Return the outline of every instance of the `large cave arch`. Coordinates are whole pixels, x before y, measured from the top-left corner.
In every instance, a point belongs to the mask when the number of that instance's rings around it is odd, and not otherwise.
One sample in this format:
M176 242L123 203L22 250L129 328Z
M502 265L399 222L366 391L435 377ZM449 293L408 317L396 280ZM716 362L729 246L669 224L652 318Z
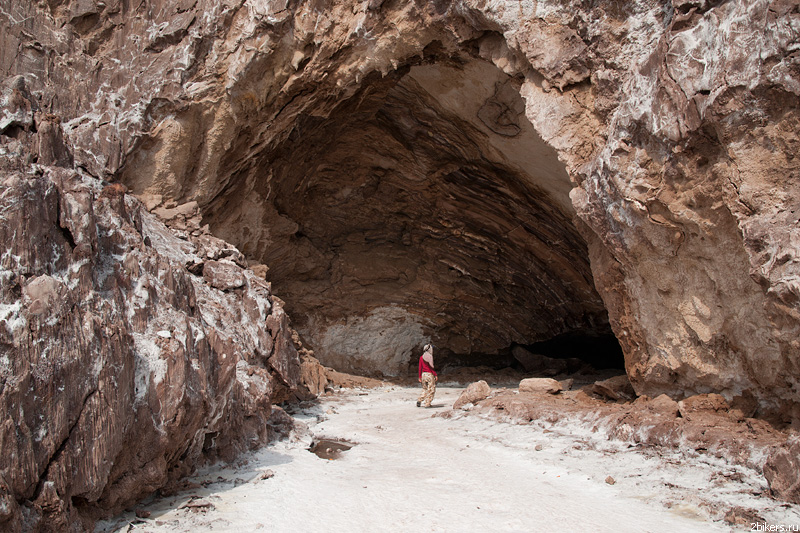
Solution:
M405 370L414 350L429 339L439 346L445 363L487 363L514 344L527 344L570 335L612 336L604 304L594 288L586 245L576 228L569 193L572 186L563 164L526 118L520 77L507 74L490 62L465 53L408 65L387 75L368 75L354 95L337 103L325 117L301 112L291 124L291 130L252 159L203 210L213 233L237 245L250 260L269 265L267 277L284 300L298 330L323 363L348 371L398 374Z
M562 2L256 0L239 2L21 2L0 14L5 54L0 52L0 145L6 249L0 281L1 407L8 415L0 441L11 445L2 480L6 524L52 530L128 506L205 459L260 443L271 435L270 407L301 382L290 319L325 364L358 372L402 373L422 342L432 339L439 347L437 365L503 363L518 344L571 356L597 352L599 338L619 340L629 381L639 396L719 394L731 405L731 421L763 416L779 427L800 427L800 175L796 11L790 2ZM167 221L166 229L141 207Z
M731 400L752 394L765 410L794 412L797 396L797 262L782 252L795 236L783 213L794 213L796 158L789 157L784 132L794 132L796 88L787 62L772 74L730 76L726 73L786 56L792 38L769 31L767 56L754 43L742 44L735 55L716 53L739 28L728 21L749 20L744 2L684 13L659 5L639 4L630 12L606 5L578 11L565 4L536 2L514 6L461 2L376 2L358 4L316 2L249 4L208 22L230 22L232 33L213 31L210 40L193 39L189 55L170 56L169 82L147 75L150 85L135 84L135 94L161 87L114 116L127 128L121 138L105 138L119 158L98 158L91 142L107 124L105 114L71 125L67 133L78 148L76 163L122 181L154 210L195 202L213 231L244 249L252 261L267 261L276 290L285 297L295 323L323 361L349 370L401 371L410 348L430 337L459 361L467 355L495 357L510 346L574 332L617 334L630 380L638 394L683 396L714 391ZM695 39L689 30L701 22L714 29L722 41ZM530 143L513 142L525 137L526 119L536 127ZM562 168L543 173L544 152ZM539 150L536 164L519 164Z

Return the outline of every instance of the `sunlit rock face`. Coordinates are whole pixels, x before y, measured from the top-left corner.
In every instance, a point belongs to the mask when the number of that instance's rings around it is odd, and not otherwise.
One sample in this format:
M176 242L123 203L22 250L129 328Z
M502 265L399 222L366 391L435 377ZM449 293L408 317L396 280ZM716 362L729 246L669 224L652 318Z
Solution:
M626 370L637 393L651 396L719 392L735 405L786 423L799 419L800 289L798 93L800 82L796 53L797 6L793 2L646 0L625 3L438 1L201 1L191 2L20 2L0 9L0 149L5 197L10 206L22 189L4 183L13 172L20 184L53 174L52 167L67 168L102 191L102 180L122 182L187 242L213 233L240 249L254 272L265 273L307 342L327 364L367 372L402 373L423 341L433 340L451 361L477 352L488 359L515 344L529 344L571 332L597 336L612 331L623 348ZM12 332L21 313L41 313L48 306L23 294L61 294L45 279L28 288L29 274L50 271L4 256L1 368L5 381L22 372L59 380L59 368L14 366L27 353ZM81 435L80 401L75 401L50 446L31 466L25 487L0 480L3 501L25 503L43 495L53 517L71 513L71 497L85 508L104 509L97 493L73 491L68 480L53 494L44 468L60 444ZM119 250L92 247L92 236L73 235L73 246L104 266L119 262ZM247 275L214 265L203 279L236 294ZM92 220L95 198L46 220ZM173 266L177 276L199 276L199 263L223 258L198 255L196 263ZM126 254L138 259L145 237L126 234ZM111 209L100 226L111 232L124 223ZM134 319L119 313L119 330L135 331ZM38 351L59 336L42 328ZM22 423L16 414L6 433L17 438ZM188 221L200 210L206 232ZM20 410L8 395L2 403L10 414ZM34 243L28 257L51 257ZM20 235L3 232L5 249ZM168 312L154 307L154 324ZM155 480L168 468L154 464Z

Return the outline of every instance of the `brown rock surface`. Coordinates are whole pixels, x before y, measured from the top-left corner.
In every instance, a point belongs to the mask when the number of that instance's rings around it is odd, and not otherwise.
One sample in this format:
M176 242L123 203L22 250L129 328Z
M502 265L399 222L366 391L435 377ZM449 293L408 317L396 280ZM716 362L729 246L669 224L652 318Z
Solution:
M614 401L623 400L632 400L635 396L635 392L626 374L595 382L592 387L592 392L599 395Z
M800 421L800 213L796 4L771 1L587 3L548 0L515 4L462 0L427 2L218 1L139 3L62 1L5 3L0 14L0 178L2 184L0 354L1 441L11 464L0 467L0 486L16 520L18 501L55 528L78 507L84 517L150 491L195 462L204 446L225 441L214 424L234 428L232 435L258 432L268 403L290 397L301 372L282 308L262 279L243 268L252 260L275 286L321 363L347 371L402 373L424 341L435 340L441 365L470 356L488 364L514 345L527 345L564 334L615 335L623 348L627 373L637 395L683 397L714 391L740 410L735 419L769 415L780 426ZM100 189L102 179L121 181L171 225L166 233L115 186ZM200 281L208 263L228 264L230 278L208 273L227 293ZM124 444L134 431L152 453L138 456ZM95 416L107 404L118 407L119 421Z
M464 390L453 405L453 409L459 409L468 404L474 404L481 400L485 399L491 394L491 389L487 382L483 380L471 384Z
M518 10L466 0L430 3L231 3L205 0L189 4L23 3L1 16L3 96L0 124L4 154L21 166L37 160L77 165L98 177L118 177L162 214L186 223L199 215L217 235L237 245L252 260L270 266L269 276L298 318L298 327L323 363L343 369L402 373L414 349L434 338L444 358L479 352L489 359L504 349L575 331L617 336L625 353L627 370L637 394L687 396L712 390L730 399L747 390L762 413L775 412L786 424L796 417L800 325L798 275L797 94L800 88L793 52L795 11L788 4L739 0L719 4L640 2L625 8L551 1L522 4ZM19 146L37 146L27 156Z
M662 394L647 403L648 408L668 416L675 417L680 416L680 408L679 403L675 401L666 395Z
M794 438L774 450L767 459L763 470L773 495L781 499L800 504L800 439Z
M716 413L729 411L730 407L728 403L721 395L712 393L710 394L705 394L692 396L678 402L679 410L682 417L687 418L691 417L695 413L700 414L707 412L712 412Z
M204 263L203 272L203 278L209 285L220 290L225 291L242 287L245 283L245 278L242 269L236 265L230 262L214 261L208 261Z
M287 316L272 298L269 284L237 266L241 283L237 292L222 292L200 277L189 274L183 266L195 257L196 245L178 238L118 187L102 187L97 181L70 170L45 167L37 174L7 172L0 188L0 241L7 248L0 261L0 412L4 413L0 436L0 490L2 530L12 531L63 531L89 524L98 516L120 510L191 471L197 465L208 459L227 458L276 436L270 425L270 407L279 389L295 390L300 366L290 338Z
M556 380L549 378L527 378L520 381L518 389L520 393L539 393L558 394L562 389L562 385Z

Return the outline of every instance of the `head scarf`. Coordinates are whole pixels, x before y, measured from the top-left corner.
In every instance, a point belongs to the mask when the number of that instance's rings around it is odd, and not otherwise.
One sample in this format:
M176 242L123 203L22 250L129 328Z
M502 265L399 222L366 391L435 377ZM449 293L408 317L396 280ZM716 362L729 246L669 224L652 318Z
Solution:
M430 343L425 346L425 350L422 356L423 360L432 368L435 368L434 364L433 353L433 347Z

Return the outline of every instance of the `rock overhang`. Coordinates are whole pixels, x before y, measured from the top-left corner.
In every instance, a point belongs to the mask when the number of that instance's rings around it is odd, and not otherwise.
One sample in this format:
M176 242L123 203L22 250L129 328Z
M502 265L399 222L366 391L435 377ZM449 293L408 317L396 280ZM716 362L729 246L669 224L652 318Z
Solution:
M125 130L120 148L133 147L124 157L99 158L113 174L114 161L125 161L121 178L139 192L150 188L149 176L158 176L155 193L179 203L195 199L202 208L225 212L232 205L214 201L235 191L246 208L232 221L251 242L259 242L263 218L270 216L250 195L261 185L265 163L255 156L285 147L369 88L396 87L409 68L464 63L463 56L485 59L519 83L527 119L563 165L571 184L570 200L576 211L575 225L588 246L592 278L625 355L625 367L638 394L683 396L715 389L730 399L752 392L765 410L787 412L797 400L796 341L796 261L777 261L783 250L795 257L795 247L784 217L797 187L781 176L795 173L791 149L796 81L789 59L792 36L772 20L794 17L791 12L760 10L744 1L684 10L645 1L624 12L608 5L579 10L565 3L523 3L516 9L465 2L336 4L323 11L313 1L284 9L275 4L251 6L229 13L232 33L164 52L199 52L181 83L163 83L162 97L145 98L143 121L149 133L140 137ZM267 240L297 237L299 256L310 260L290 262L301 276L320 276L315 248L291 217L272 217ZM98 165L86 157L87 140L80 127L68 135L79 148L77 163L93 169ZM715 40L684 39L698 28L717 28ZM487 106L481 115L499 117L496 106ZM687 44L686 53L676 54L670 43ZM783 371L767 375L763 370L772 364ZM500 124L498 132L514 131L512 124ZM750 318L735 311L744 307L753 311ZM481 338L492 335L471 324ZM698 312L692 300L698 294L702 303ZM758 66L776 60L771 70ZM308 282L309 292L322 290ZM748 39L725 40L734 34ZM760 19L757 31L749 23Z
M216 234L236 244L250 259L270 266L267 276L284 299L299 331L323 362L345 370L394 374L405 372L413 350L430 338L449 354L494 354L514 344L529 344L572 331L611 335L604 306L593 286L586 245L573 222L574 213L569 198L570 180L554 149L543 141L525 115L525 102L520 93L521 77L508 75L489 61L463 53L400 68L389 77L367 77L358 91L323 118L299 113L284 140L253 156L259 162L249 181L226 178L228 189L208 203L204 217Z
M736 0L720 3L645 1L612 5L541 1L515 4L474 2L220 2L213 0L174 4L156 1L138 4L69 2L19 3L0 17L0 65L3 75L0 163L7 176L20 171L31 184L66 185L59 167L71 168L88 181L121 180L147 200L147 207L172 213L171 201L223 214L236 205L215 199L233 198L244 207L229 221L264 258L270 242L294 241L295 248L277 249L273 275L295 270L311 295L331 293L313 241L327 235L304 233L294 212L273 216L256 197L270 159L255 157L284 149L364 95L405 88L412 101L422 96L411 86L435 79L427 94L439 98L435 120L447 134L424 142L470 137L487 119L504 138L517 127L497 102L479 109L479 122L438 120L463 103L437 94L445 66L464 70L472 57L488 60L513 80L509 85L523 96L526 117L569 174L576 229L586 242L592 278L624 351L627 373L638 395L683 397L714 390L745 416L765 416L780 427L800 422L798 215L798 77L796 55L796 8L775 2ZM50 404L14 398L6 381L6 407L13 444L29 438L56 423L47 453L35 461L10 462L0 483L6 504L24 503L34 524L42 512L61 520L86 503L107 511L124 502L95 499L106 476L86 461L116 466L108 492L136 497L115 482L166 477L167 463L128 462L142 448L130 447L122 459L113 451L132 433L144 444L162 439L160 428L125 425L138 408L109 410L96 394L86 398L87 411L130 433L95 432L94 417L81 415L80 386L62 388ZM427 224L423 236L459 231L473 239L434 239L436 246L431 272L475 280L454 309L473 338L517 330L494 315L491 329L474 310L483 305L498 264L530 268L517 254L461 271L472 249L491 250L501 237L518 242L520 229L504 235L507 220L483 209L480 214L455 204L463 225ZM118 253L92 246L92 194L75 196L54 219L31 218L46 194L25 215L24 235L37 234L44 220L74 248L77 273L100 284L84 296L93 302L120 278L105 273L118 264L145 279L154 263L118 262ZM504 158L492 155L480 164L459 164L437 177L443 192L491 191L507 214L526 214L515 200L528 190L505 145ZM430 327L423 315L411 313L449 285L420 283L424 300L415 307L376 299L368 314L349 318L350 331L383 328L394 339L384 345L404 347ZM55 368L46 360L30 371L53 379L40 382L49 390L66 377L82 383L109 359L141 357L117 336L112 346L94 318L93 348L82 345L67 359L86 361L84 373ZM260 416L276 398L264 388L245 429L236 423L243 403L229 404L230 393L219 397L235 420L207 412L209 393L196 397L197 447L221 423L232 442L265 428ZM3 280L3 309L35 321L42 302L26 307L19 287L50 253L45 242L24 261L3 265L14 272ZM0 369L27 380L31 374L12 365L27 363L71 332L68 327L44 330L26 349L12 335ZM355 263L372 267L398 259L386 219L379 233L338 232L348 258L369 244L384 255ZM366 302L370 292L355 280L367 271L340 260L338 286ZM204 337L226 355L250 342L232 320L221 336ZM61 476L39 459L72 455L58 450L76 450L78 476ZM497 298L513 309L532 288L511 276L494 285L512 287ZM167 300L164 306L142 308L160 328L177 316ZM184 424L171 433L170 455L184 468ZM171 267L172 279L193 279L202 261ZM131 231L132 255L154 253L139 229ZM393 288L402 275L387 278L375 267L368 286ZM228 317L242 311L236 303L220 305L219 294L205 302ZM120 315L120 332L142 327L141 316ZM201 228L182 227L177 213L178 249ZM446 151L439 150L419 161L409 157L407 168L438 161ZM552 190L546 207L571 220ZM84 445L95 437L107 439L87 460ZM349 336L321 321L335 340L359 341ZM361 189L381 196L388 177ZM6 234L10 249L37 243ZM108 211L108 228L118 228L124 213ZM321 304L299 320L322 317L328 309ZM487 235L466 227L488 221L494 221ZM41 416L41 410L64 408L70 416ZM156 394L152 404L175 407L177 402ZM401 243L407 232L413 247L420 232L394 231ZM395 111L382 118L387 125L404 124ZM402 350L380 355L379 361L408 357ZM133 378L132 366L106 366ZM195 305L180 312L200 322ZM81 259L97 255L97 272ZM69 481L57 495L52 480ZM580 272L587 262L568 263ZM169 360L181 366L185 353ZM12 192L2 200L18 204ZM250 265L263 275L266 265ZM22 471L24 484L11 479ZM339 124L358 124L353 116Z

